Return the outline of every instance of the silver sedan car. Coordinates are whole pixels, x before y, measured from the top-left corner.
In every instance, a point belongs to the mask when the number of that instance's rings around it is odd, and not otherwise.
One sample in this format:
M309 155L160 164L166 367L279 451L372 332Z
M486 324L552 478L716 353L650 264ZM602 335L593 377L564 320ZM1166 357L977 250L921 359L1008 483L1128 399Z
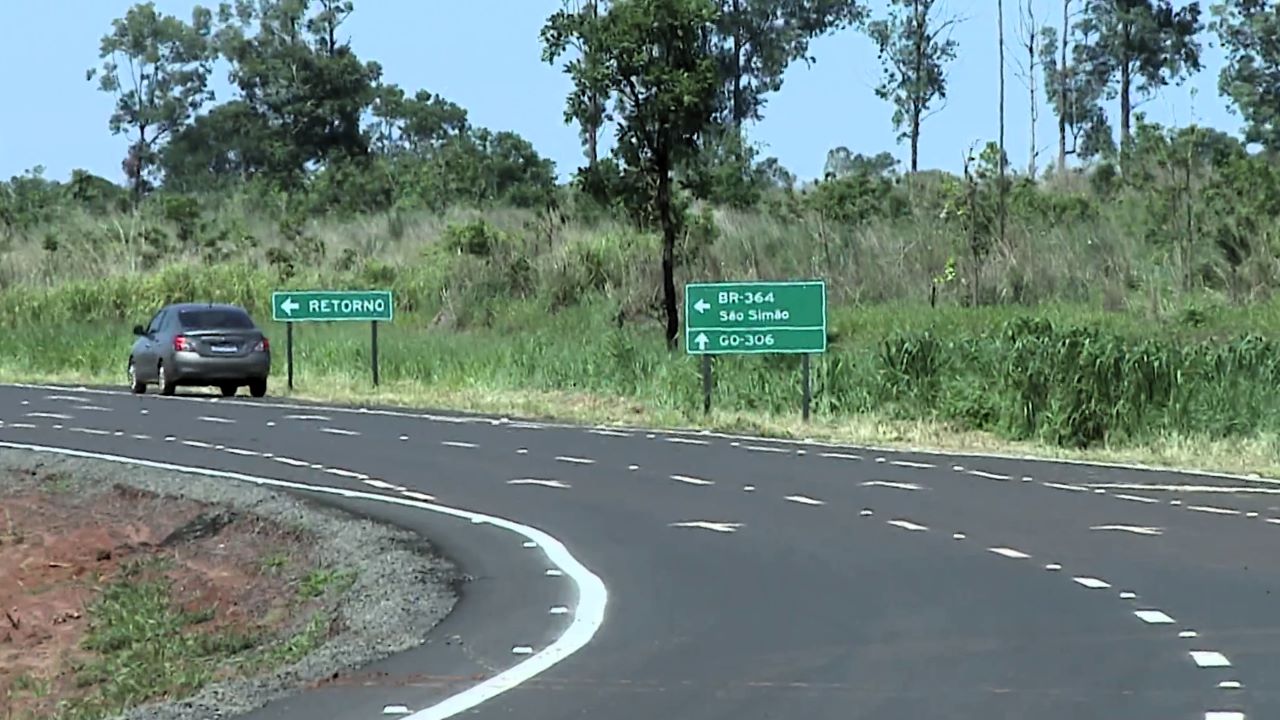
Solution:
M165 306L152 318L147 326L136 326L133 330L136 339L130 351L128 366L128 380L133 393L144 393L148 384L157 384L162 395L173 395L177 386L217 386L225 397L234 395L240 386L248 386L251 396L261 397L266 394L271 362L269 341L244 309L236 305L183 303Z

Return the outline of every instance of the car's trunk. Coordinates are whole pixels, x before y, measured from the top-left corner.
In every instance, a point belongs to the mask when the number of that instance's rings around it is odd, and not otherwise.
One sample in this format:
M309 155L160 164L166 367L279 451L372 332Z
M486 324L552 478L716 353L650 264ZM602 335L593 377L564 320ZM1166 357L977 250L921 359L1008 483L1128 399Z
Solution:
M183 335L193 344L197 353L204 357L243 357L250 354L263 336L260 331L235 329L203 329L184 331Z

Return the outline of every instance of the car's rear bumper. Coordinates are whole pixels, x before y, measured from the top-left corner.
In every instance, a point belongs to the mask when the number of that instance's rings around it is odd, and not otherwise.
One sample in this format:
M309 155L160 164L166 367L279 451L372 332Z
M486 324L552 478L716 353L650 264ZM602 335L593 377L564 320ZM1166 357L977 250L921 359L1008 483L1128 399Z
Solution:
M177 352L173 356L173 361L170 376L173 382L182 383L229 381L244 381L264 379L269 375L271 364L270 353L262 352L253 353L247 356L229 358L201 356L195 353Z

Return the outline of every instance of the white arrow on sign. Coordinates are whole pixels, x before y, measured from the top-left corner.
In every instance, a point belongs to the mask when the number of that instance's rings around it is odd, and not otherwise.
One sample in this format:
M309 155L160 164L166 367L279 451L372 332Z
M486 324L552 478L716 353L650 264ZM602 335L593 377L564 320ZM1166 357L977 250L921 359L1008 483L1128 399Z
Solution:
M713 307L703 299L699 299L694 305L694 309L701 314Z
M706 346L709 341L708 337L704 333L700 333L694 340L695 344L697 345L699 350L705 350Z
M295 301L290 297L288 297L281 303L281 310L287 315L291 316L293 312L301 307L300 304Z

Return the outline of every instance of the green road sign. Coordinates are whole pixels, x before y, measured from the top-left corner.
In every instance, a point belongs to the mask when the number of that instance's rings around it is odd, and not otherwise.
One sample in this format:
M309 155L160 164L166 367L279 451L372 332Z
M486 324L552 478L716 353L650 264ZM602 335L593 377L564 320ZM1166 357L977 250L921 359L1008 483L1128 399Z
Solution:
M378 321L391 322L394 314L392 293L388 291L296 291L296 292L272 292L272 318L279 322Z
M793 282L751 282L691 283L685 285L685 347L688 354L824 353L827 345L827 324L825 281L818 280Z

